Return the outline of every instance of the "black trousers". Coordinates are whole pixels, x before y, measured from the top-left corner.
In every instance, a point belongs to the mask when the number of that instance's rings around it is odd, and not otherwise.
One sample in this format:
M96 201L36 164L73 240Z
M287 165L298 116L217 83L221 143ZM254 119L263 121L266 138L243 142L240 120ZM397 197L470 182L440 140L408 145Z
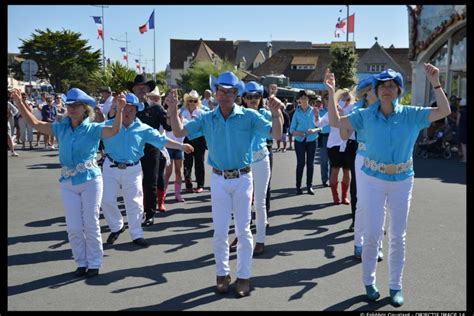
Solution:
M306 186L308 188L312 187L313 176L314 170L314 159L316 148L316 141L312 141L308 142L305 141L301 142L295 140L294 143L295 152L297 157L296 178L296 187L300 189L301 185L303 172L305 165L307 169Z
M350 183L351 206L352 217L352 221L355 222L355 216L357 201L357 193L356 180L355 163L355 159L357 151L358 144L357 141L352 140L348 140L346 149L345 153L347 159L349 159L350 163L351 180Z
M206 142L204 137L199 137L192 140L185 138L184 143L188 143L194 147L194 152L189 154L184 153L184 177L186 184L186 188L192 188L192 182L191 175L194 161L195 175L197 184L197 188L203 188L205 180L205 170L204 163L205 151L207 147Z
M160 150L152 146L145 146L144 152L144 156L140 159L143 173L143 177L142 182L144 198L144 211L147 213L156 211L157 204L157 196L156 194L159 175L161 168L161 176L162 182L161 189L165 188L164 187L164 171L165 163L160 163L160 157L161 155ZM163 167L159 168L161 164Z
M266 194L266 209L267 217L268 219L270 209L271 193L271 181L272 173L273 161L272 144L266 147L269 151L270 169L270 176Z

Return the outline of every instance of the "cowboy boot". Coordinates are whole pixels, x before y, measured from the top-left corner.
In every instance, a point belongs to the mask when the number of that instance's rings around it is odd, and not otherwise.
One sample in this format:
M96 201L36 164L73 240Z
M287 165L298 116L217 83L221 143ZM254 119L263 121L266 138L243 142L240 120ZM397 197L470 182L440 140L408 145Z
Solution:
M335 182L330 184L333 200L334 204L336 205L340 204L340 200L339 199L337 190L338 182Z
M175 193L175 198L177 202L184 202L184 198L182 198L181 193L181 182L179 182L175 181L174 185Z
M165 191L157 189L158 206L158 210L161 212L165 212L166 211L165 202Z
M342 193L341 198L342 205L343 204L349 205L350 203L350 202L347 198L347 192L349 188L349 185L343 182L341 182Z

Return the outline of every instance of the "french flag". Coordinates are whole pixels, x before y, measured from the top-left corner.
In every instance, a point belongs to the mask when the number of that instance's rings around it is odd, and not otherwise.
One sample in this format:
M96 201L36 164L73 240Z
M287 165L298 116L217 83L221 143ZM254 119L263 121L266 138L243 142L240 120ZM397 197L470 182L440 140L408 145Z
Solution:
M139 27L139 32L142 34L151 29L154 29L154 9L149 19L146 24L143 25Z
M124 47L120 47L121 50L124 54L123 58L124 60L128 60L128 56L126 50L126 48Z
M103 40L104 40L103 33L103 29L102 20L100 16L93 16L94 21L97 27L98 35L98 39L99 37Z
M135 59L136 66L137 70L137 73L140 73L141 67L141 66L138 59Z

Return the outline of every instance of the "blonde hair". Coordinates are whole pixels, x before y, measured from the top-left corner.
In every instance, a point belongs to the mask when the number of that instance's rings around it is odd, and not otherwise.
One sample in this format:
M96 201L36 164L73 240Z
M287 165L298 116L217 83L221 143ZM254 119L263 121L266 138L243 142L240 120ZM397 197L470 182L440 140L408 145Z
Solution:
M187 107L188 101L188 99L194 99L194 97L191 97L187 92L185 95L184 93L183 100L184 100L183 105L185 108L189 110L188 105ZM196 108L200 109L202 105L201 98L199 97L197 98L198 102L196 104Z
M347 93L349 95L350 101L349 103L351 104L355 102L355 99L354 92L347 88L343 88L336 91L334 95L334 99L337 103L341 97L344 93Z

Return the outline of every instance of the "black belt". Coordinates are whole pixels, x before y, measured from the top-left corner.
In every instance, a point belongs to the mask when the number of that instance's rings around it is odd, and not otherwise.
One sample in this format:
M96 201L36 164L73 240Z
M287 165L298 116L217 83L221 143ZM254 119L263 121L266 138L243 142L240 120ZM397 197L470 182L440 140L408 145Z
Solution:
M114 164L109 166L112 168L116 167L119 169L125 169L130 166L134 166L138 164L141 161L139 160L135 161L137 162L130 163L126 163L118 162L114 160L107 154L106 153L106 157Z
M222 176L224 176L225 179L230 179L239 178L240 175L249 173L251 170L250 166L248 166L241 169L237 169L227 170L222 171L215 168L212 168L212 171L216 174Z

